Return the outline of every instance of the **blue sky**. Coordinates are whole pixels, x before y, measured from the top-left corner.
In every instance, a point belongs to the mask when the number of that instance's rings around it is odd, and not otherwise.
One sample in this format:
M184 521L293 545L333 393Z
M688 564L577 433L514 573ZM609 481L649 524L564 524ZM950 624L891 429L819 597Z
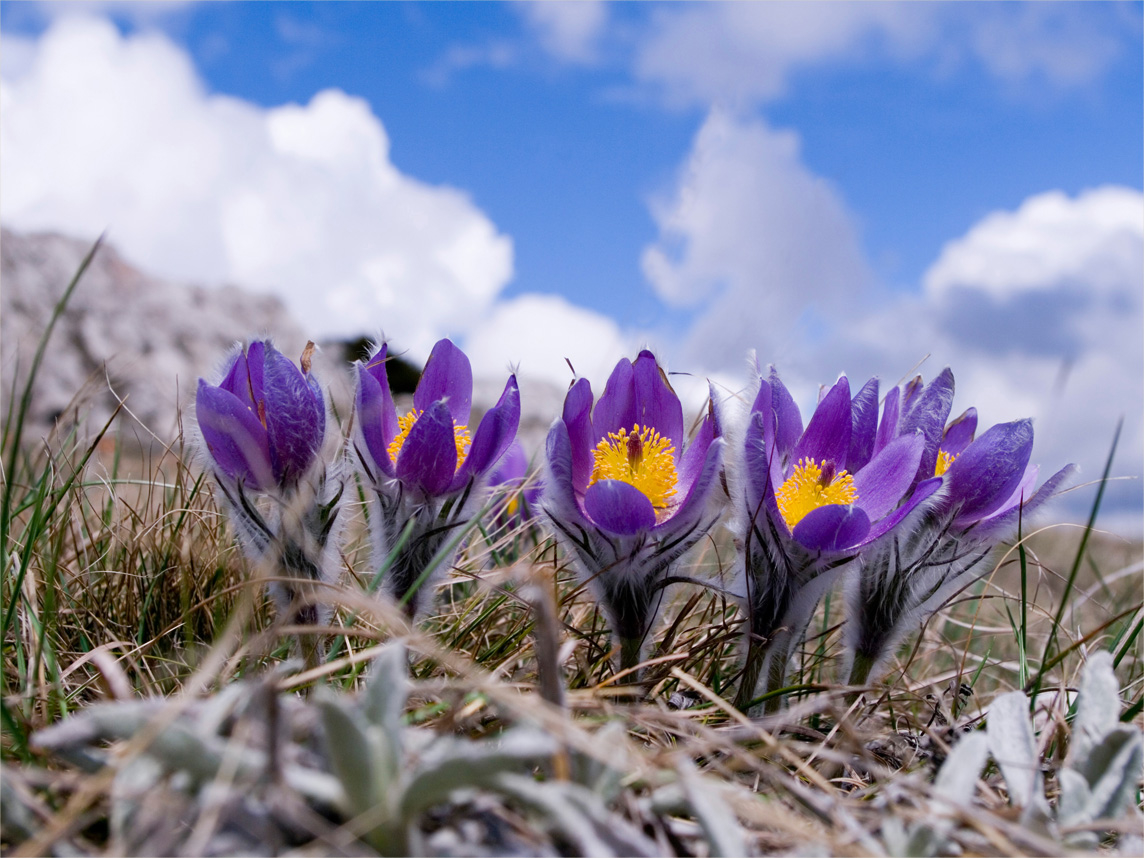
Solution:
M1130 415L1128 474L1142 469L1140 279L1133 274L1144 217L1131 214L1144 186L1144 17L1140 3L968 4L478 4L364 3L42 4L0 2L5 94L2 217L7 225L93 235L109 224L112 241L143 266L176 279L237 283L281 293L296 314L327 334L384 333L418 356L440 335L454 335L490 373L510 362L556 382L568 354L582 373L601 372L623 350L650 343L677 367L735 385L748 347L779 363L806 399L841 371L895 380L928 352L927 377L949 362L964 380L959 405L977 404L993 421L1034 414L1048 456L1070 456L1079 438L1109 438L1118 413ZM82 146L68 143L64 114L84 130L111 116ZM1137 483L1119 501L1132 516L1143 500ZM1110 381L1123 396L1097 397L1093 385ZM1091 473L1103 452L1087 451L1082 465Z
M393 164L420 180L463 188L514 242L516 272L504 295L536 290L563 293L630 325L657 321L669 315L640 272L638 250L657 235L645 200L670 182L707 108L705 103L668 104L633 84L628 60L636 31L671 8L613 6L597 57L591 64L563 62L544 50L528 20L509 4L349 3L193 3L162 16L109 6L108 11L125 33L158 26L189 52L208 88L268 107L307 100L330 86L367 99L391 137ZM785 91L751 107L777 127L797 130L806 166L833 184L858 217L864 248L879 277L890 288L913 290L944 244L992 210L1015 207L1028 196L1051 187L1073 193L1108 182L1139 188L1144 182L1140 9L1097 3L1050 22L1054 38L1080 18L1109 37L1115 54L1093 78L1054 84L1037 71L1003 82L970 56L946 61L930 52L903 61L869 49L848 61L829 60L792 68ZM24 3L3 3L4 31L37 36L52 18ZM956 13L961 19L981 13L967 8Z

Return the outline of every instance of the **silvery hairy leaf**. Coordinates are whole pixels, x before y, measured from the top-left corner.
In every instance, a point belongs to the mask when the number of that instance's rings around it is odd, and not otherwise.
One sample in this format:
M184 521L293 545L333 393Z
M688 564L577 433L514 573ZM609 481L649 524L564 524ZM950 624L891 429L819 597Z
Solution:
M347 813L354 815L362 814L378 804L381 799L382 785L378 776L375 744L369 735L368 726L360 716L331 695L322 695L316 701L321 714L331 766L341 785L344 796L343 806Z
M1098 819L1117 819L1132 806L1144 758L1144 745L1138 732L1131 728L1118 727L1105 735L1078 766L1067 766L1061 773L1061 798L1059 814L1061 825L1083 824Z
M610 812L600 797L581 785L565 781L539 782L527 776L503 773L495 779L496 788L504 794L535 810L576 847L577 854L605 858L618 855L651 856L658 854L657 845L625 820Z
M1111 653L1101 650L1089 657L1082 674L1077 702L1076 713L1072 727L1070 750L1066 764L1077 769L1089 756L1092 750L1107 734L1118 726L1118 719L1121 707L1119 685L1113 670Z
M381 774L386 782L394 780L399 772L404 752L404 731L403 716L408 693L408 657L406 647L398 641L383 648L372 663L371 674L367 682L362 699L363 713L369 722L377 744L378 760L382 769Z
M712 784L705 784L689 758L682 758L676 767L689 804L706 837L711 856L738 856L747 854L746 843L737 819L722 801Z
M934 803L949 813L960 807L968 807L973 798L978 778L987 760L989 742L985 735L978 733L970 733L954 745L939 772L933 788ZM954 821L951 815L938 815L930 822L918 823L910 827L904 848L892 849L897 854L928 857L935 855L945 847L947 837L952 830ZM900 848L900 830L893 830L889 838Z
M498 739L477 743L450 738L442 738L429 747L410 776L401 801L401 816L408 819L444 800L457 788L491 785L501 772L519 772L524 768L539 764L556 751L556 744L549 735L533 730L519 727L508 730Z
M1119 686L1114 673L1111 652L1099 651L1089 657L1082 676L1072 734L1072 742L1065 766L1060 773L1061 794L1058 811L1059 822L1064 826L1085 824L1098 819L1117 819L1132 806L1144 759L1144 741L1137 730L1119 724L1120 701ZM1079 832L1069 836L1068 843L1083 847L1094 845L1097 841L1093 832Z
M1004 776L1012 805L1023 809L1022 822L1027 825L1036 821L1041 828L1050 817L1050 811L1044 796L1042 775L1031 721L1028 711L1028 700L1023 692L1015 691L997 697L990 706L988 714L987 735L990 752Z
M611 803L620 793L625 772L620 766L607 764L594 757L583 754L575 754L572 758L573 779L584 786L606 803ZM597 742L604 747L615 747L616 743L622 742L627 730L623 722L618 720L613 720L608 723L595 734Z

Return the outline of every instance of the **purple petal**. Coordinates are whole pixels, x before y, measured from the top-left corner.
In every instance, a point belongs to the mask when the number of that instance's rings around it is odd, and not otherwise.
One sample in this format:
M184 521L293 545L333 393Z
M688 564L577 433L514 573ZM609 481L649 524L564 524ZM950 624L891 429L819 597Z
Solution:
M973 441L977 425L977 414L976 409L971 407L956 419L946 428L940 450L954 456L960 455L968 446Z
M562 420L556 420L550 429L546 441L546 448L545 452L548 469L541 503L550 514L560 519L581 519L581 512L573 485L573 454L568 428Z
M267 432L252 410L236 396L228 391L211 386L200 378L196 396L196 415L208 452L224 475L244 482L254 489L267 490L275 486Z
M915 403L916 398L923 388L923 377L919 374L913 377L902 389L901 406L901 413L904 414L908 413Z
M392 396L387 375L386 363L388 358L388 343L383 343L380 348L368 361L361 365L361 370L376 382L380 399L377 407L380 435L383 445L380 449L384 451L397 435L400 430L396 408ZM371 397L374 390L371 386Z
M792 468L804 459L835 464L838 470L842 469L849 451L852 426L851 403L848 380L843 375L822 399L792 454L788 467Z
M767 444L766 431L767 413L755 410L751 415L745 434L744 461L746 498L749 510L754 514L762 510L767 501L774 502L774 493L781 484L781 476L774 451Z
M895 386L888 392L884 403L881 421L878 428L874 450L875 453L885 448L890 441L896 436L899 423L901 390Z
M682 406L678 397L670 385L664 372L650 351L642 350L633 364L635 422L642 427L652 427L671 442L676 460L681 456L683 448L683 423Z
M946 474L950 488L950 504L959 507L958 518L963 521L980 519L999 509L1021 482L1030 457L1033 443L1033 430L1031 421L1027 419L993 426L969 446L952 464Z
M868 543L885 534L897 526L922 503L932 497L942 486L944 481L939 477L923 481L916 486L908 500L889 515L874 524L865 541Z
M473 476L479 476L496 463L516 438L520 417L520 406L519 391L515 375L511 375L497 404L485 413L478 427L468 454L453 482L453 488L458 488Z
M935 473L938 453L954 395L954 377L948 366L916 398L908 393L903 399L903 416L899 434L908 435L919 429L923 432L926 438L926 444L914 482L932 477ZM907 398L910 402L907 409Z
M721 438L713 438L706 446L704 455L695 475L685 490L682 500L667 519L655 527L657 531L689 526L700 516L706 507L710 493L717 483L725 441Z
M401 448L396 465L396 476L405 483L419 487L427 494L438 495L445 493L453 481L457 468L457 455L452 415L447 405L439 399L418 417Z
M606 383L604 392L595 406L592 417L594 442L604 438L610 433L617 433L622 428L630 431L636 422L635 412L634 371L632 362L625 358L621 358Z
M774 444L780 461L789 455L803 433L803 425L800 411L789 391L781 381L775 368L771 365L769 376L771 404L775 414Z
M572 448L573 485L581 492L586 489L594 466L594 443L591 412L593 399L590 383L586 378L579 378L572 384L566 396L563 407L562 418L567 428Z
M1015 505L1007 509L1003 504L999 511L981 521L974 530L975 535L982 536L992 534L999 534L1016 528L1019 516L1026 522L1044 503L1054 497L1064 483L1072 478L1078 467L1070 463L1048 479L1030 498L1027 494L1023 505Z
M1016 486L1006 499L997 505L995 509L987 515L981 516L980 520L989 520L1004 514L1020 505L1023 501L1031 498L1034 493L1034 489L1040 468L1038 464L1028 464L1023 475ZM976 517L965 520L960 518L954 522L954 527L966 525L972 522Z
M232 356L225 376L218 387L231 393L244 402L253 402L247 357L244 350L239 348Z
M374 466L390 478L395 476L394 465L388 453L388 447L397 433L397 415L388 387L378 381L376 372L357 361L355 368L357 379L355 394L355 432L359 433L364 448L363 452L371 458ZM385 377L383 368L381 373L383 381Z
M816 509L807 514L794 528L792 534L796 541L812 551L838 551L857 546L863 543L871 528L870 520L864 511L857 507L845 505L828 505Z
M709 391L708 412L694 438L689 443L680 460L678 472L678 489L683 494L687 493L702 469L709 447L713 440L721 435L717 413L714 406L715 391L712 384Z
M451 415L456 425L467 426L470 418L472 387L472 374L470 362L463 352L448 339L442 339L435 344L414 393L414 408L426 412L433 403L446 400Z
M617 480L600 480L588 488L584 498L585 511L597 526L615 535L627 536L651 529L656 523L655 512L650 500L640 491L628 483Z
M925 438L919 431L912 435L898 437L875 456L865 468L854 475L854 486L857 493L857 503L867 514L872 521L877 521L897 506L910 488L925 445Z
M287 358L270 345L266 348L263 380L267 430L274 473L280 485L297 479L312 463L323 441L325 426L325 405L315 402L312 389L300 370Z
M845 466L852 474L858 472L870 461L873 454L878 421L878 402L879 382L875 376L869 380L854 397L851 403L852 419L852 427L850 447Z

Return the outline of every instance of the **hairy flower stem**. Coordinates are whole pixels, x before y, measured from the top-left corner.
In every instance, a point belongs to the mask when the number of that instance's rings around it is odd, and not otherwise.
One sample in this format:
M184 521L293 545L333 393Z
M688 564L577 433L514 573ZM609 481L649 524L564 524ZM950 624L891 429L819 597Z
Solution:
M747 654L743 672L733 705L741 711L747 712L756 696L755 692L763 664L765 660L765 648L761 641L752 636L749 641Z
M641 658L643 642L643 638L620 637L620 672L635 668L641 663ZM623 684L631 684L639 682L639 670L633 670L620 678L619 682Z
M216 472L214 476L221 493L221 500L237 533L239 543L264 579L277 606L280 623L289 626L321 626L328 620L330 608L321 604L320 584L336 582L338 575L336 542L340 527L340 502L344 487L340 479L331 478L324 467L314 478L270 497L269 515L255 503L242 485ZM323 642L315 633L296 633L292 647L294 656L302 658L308 670L319 665L324 651Z
M876 660L872 657L860 652L855 652L854 658L847 684L855 687L864 686L867 682ZM855 689L847 694L846 700L851 703L858 698L860 692Z
M781 709L784 701L783 695L775 693L784 688L786 684L789 638L784 641L780 641L776 643L769 666L764 694L769 695L763 704L764 714L773 714Z

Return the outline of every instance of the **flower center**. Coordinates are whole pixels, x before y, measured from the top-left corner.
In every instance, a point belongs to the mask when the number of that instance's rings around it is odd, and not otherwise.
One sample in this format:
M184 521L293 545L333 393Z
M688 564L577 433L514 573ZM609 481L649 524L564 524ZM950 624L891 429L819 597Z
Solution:
M850 504L857 500L858 495L854 485L853 477L843 470L835 474L833 465L823 461L821 465L810 459L801 459L791 477L785 481L776 493L776 499L781 513L789 528L793 529L798 522L815 509L827 505Z
M944 451L940 451L937 460L935 470L935 476L940 477L946 472L958 456Z
M589 486L603 479L619 480L638 488L650 501L657 512L666 509L671 499L676 493L678 478L670 440L662 437L655 429L634 424L631 434L625 429L612 433L598 443L594 451L594 467Z
M392 461L396 463L400 452L414 425L423 412L413 408L408 414L398 417L399 431L387 448L388 453ZM468 428L464 425L454 425L454 436L457 454L457 466L459 469L467 455L472 442Z

